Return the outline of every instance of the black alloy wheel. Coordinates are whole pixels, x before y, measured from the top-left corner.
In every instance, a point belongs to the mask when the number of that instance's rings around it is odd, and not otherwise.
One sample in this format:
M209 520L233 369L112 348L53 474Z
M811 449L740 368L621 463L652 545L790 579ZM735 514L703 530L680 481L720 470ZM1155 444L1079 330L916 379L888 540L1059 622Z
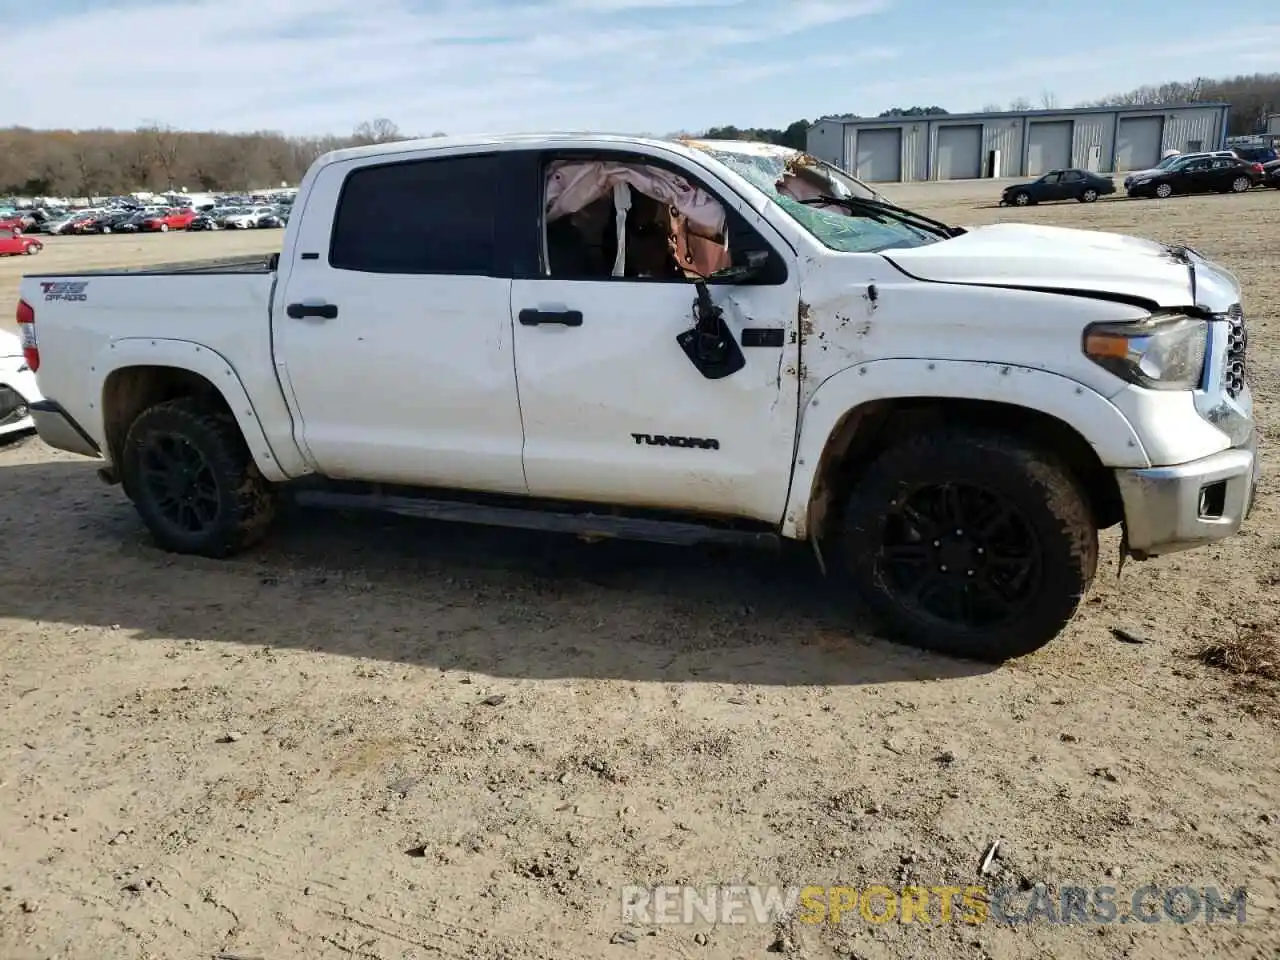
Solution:
M1033 528L1014 503L989 489L958 482L919 486L897 503L883 527L880 574L894 601L923 618L937 619L941 625L980 631L1005 624L1018 616L1038 591L1041 579L1040 546Z
M178 433L152 433L139 451L141 478L153 503L163 519L185 534L195 536L203 535L216 525L220 509L220 492L215 474L201 451Z

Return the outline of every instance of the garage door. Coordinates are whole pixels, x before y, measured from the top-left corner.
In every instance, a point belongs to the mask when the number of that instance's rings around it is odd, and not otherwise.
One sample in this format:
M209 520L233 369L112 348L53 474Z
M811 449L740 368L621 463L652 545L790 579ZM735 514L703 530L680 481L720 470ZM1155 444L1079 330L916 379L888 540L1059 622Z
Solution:
M936 178L940 180L963 179L977 179L981 173L982 125L966 125L962 126L945 126L938 128Z
M1159 162L1163 131L1163 117L1159 116L1122 118L1119 124L1117 140L1116 172L1147 169Z
M901 180L902 131L898 128L862 130L858 132L856 146L856 177L868 182L893 182Z
M1051 170L1071 167L1072 121L1047 121L1030 124L1028 140L1027 176L1038 176Z

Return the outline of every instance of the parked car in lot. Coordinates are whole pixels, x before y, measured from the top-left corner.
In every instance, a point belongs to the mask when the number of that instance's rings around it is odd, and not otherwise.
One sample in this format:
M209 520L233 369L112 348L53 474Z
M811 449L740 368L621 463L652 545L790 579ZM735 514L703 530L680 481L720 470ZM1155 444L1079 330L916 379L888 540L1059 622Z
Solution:
M1231 150L1220 150L1218 151L1203 151L1188 153L1174 152L1162 158L1160 162L1153 167L1147 169L1131 171L1127 173L1123 181L1123 187L1127 191L1132 184L1138 180L1158 175L1168 169L1174 164L1195 157L1214 157L1231 158L1236 156Z
M187 227L188 231L202 231L219 229L218 220L219 213L215 209L198 214Z
M224 217L222 221L225 229L254 229L263 225L263 219L274 216L274 211L271 207L260 206L258 207L240 208Z
M9 229L0 229L0 256L19 255L32 255L40 253L43 248L43 243L34 236L17 233Z
M1263 183L1268 186L1280 188L1280 159L1276 159L1263 164Z
M1232 148L1232 152L1241 159L1248 162L1264 164L1277 160L1280 156L1275 148L1270 146L1238 146Z
M1246 192L1262 180L1262 166L1234 157L1191 155L1177 158L1163 170L1150 172L1133 180L1127 187L1127 195L1132 198L1150 197L1165 198L1178 194Z
M35 429L29 405L42 399L37 386L36 375L31 370L23 354L21 342L18 337L8 331L0 330L0 438Z
M1007 186L1003 192L1000 205L1023 206L1045 202L1072 200L1083 202L1094 202L1101 196L1116 193L1116 187L1113 179L1084 169L1072 168L1051 171L1032 182Z
M1096 231L1009 223L961 228L892 204L837 168L778 145L725 141L527 135L406 141L328 152L304 176L298 213L279 255L139 270L26 276L16 314L26 357L46 398L31 407L40 436L54 447L99 459L101 479L120 483L159 545L170 551L225 558L263 538L285 483L301 503L572 532L678 541L800 542L816 553L838 597L857 592L893 637L953 654L997 662L1042 647L1073 617L1098 568L1098 530L1124 523L1123 555L1142 560L1233 536L1251 510L1259 472L1241 286L1229 272L1186 246Z
M127 210L112 210L104 213L85 222L79 232L87 234L109 234L115 232L124 232L125 226L135 214Z
M153 214L142 219L139 225L142 232L164 232L188 228L195 218L195 212L188 208L171 208Z

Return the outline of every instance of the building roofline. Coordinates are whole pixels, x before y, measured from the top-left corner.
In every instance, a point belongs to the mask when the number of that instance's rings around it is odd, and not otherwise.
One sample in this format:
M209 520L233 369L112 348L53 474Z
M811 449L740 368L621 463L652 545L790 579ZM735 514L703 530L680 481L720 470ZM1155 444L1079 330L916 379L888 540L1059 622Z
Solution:
M1051 109L1020 110L955 114L936 114L876 117L854 117L824 116L815 121L811 127L824 122L848 125L891 125L898 123L929 121L948 121L964 120L1086 115L1105 113L1158 113L1174 110L1213 108L1228 108L1230 103L1213 101L1199 101L1190 103L1139 105L1124 105Z

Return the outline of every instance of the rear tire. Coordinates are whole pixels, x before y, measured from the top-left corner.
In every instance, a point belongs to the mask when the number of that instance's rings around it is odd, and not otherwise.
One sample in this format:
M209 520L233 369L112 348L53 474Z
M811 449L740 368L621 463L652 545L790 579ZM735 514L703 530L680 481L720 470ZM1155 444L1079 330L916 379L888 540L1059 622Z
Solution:
M1232 182L1231 187L1232 192L1239 193L1248 192L1252 187L1252 182L1246 177L1238 177Z
M170 552L220 558L230 556L261 540L269 529L277 504L274 488L258 471L233 416L191 396L157 404L141 413L130 427L124 446L121 468L124 487L159 547Z
M1096 574L1098 552L1096 526L1087 498L1068 469L1056 458L1022 441L994 433L973 430L919 435L885 451L866 469L846 503L840 529L845 569L855 589L883 624L891 638L945 654L987 662L1000 662L1030 653L1057 636L1072 617Z
M1097 201L1099 196L1097 190L1090 188L1084 191L1079 199L1084 203L1092 203Z

